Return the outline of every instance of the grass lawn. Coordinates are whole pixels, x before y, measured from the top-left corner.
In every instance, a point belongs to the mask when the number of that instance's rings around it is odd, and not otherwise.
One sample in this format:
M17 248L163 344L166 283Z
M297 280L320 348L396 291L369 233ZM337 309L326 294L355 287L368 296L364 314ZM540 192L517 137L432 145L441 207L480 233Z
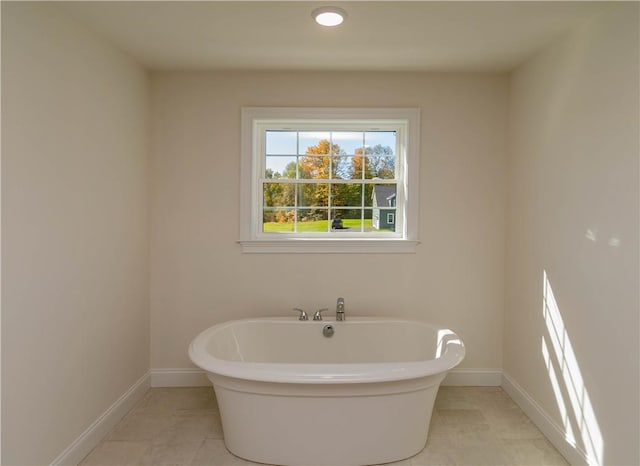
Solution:
M328 220L321 220L319 221L302 222L298 223L298 232L327 232L328 228ZM263 224L263 232L293 232L294 223L267 222ZM344 231L360 231L361 221L360 219L343 219ZM372 231L372 219L364 219L364 227L365 231ZM338 232L342 230L334 230Z

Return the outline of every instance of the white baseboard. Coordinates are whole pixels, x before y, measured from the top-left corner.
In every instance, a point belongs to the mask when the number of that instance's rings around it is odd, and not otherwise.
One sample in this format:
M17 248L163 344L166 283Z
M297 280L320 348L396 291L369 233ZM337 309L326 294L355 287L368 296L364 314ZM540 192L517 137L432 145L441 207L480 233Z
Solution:
M148 371L122 395L51 463L52 466L63 465L77 465L98 444L144 395L150 387L150 375Z
M54 460L50 465L76 465L82 460L143 396L150 387L181 387L210 386L211 384L202 370L194 368L166 368L161 369L152 369L135 383ZM455 369L448 373L442 384L446 386L501 386L569 462L574 465L588 464L587 454L567 441L563 430L535 400L510 376L499 369Z
M162 369L151 369L151 387L180 387L211 386L211 382L207 378L203 370L192 368L164 368ZM442 385L451 386L500 386L502 381L502 371L499 369L453 369L445 378Z
M547 438L567 460L571 465L584 465L588 464L588 459L586 454L574 445L568 442L565 436L565 432L537 402L508 374L503 372L503 376L502 387L542 432Z
M194 368L163 368L161 369L152 369L135 383L54 460L50 465L76 465L84 458L142 397L149 387L181 387L212 386L204 371ZM442 385L447 386L501 386L569 462L574 465L588 464L587 455L566 440L564 431L534 399L510 376L499 369L454 369L447 374Z
M211 383L206 376L204 370L193 368L164 368L160 369L151 369L151 387L188 387L211 386Z
M502 369L452 369L446 376L442 383L443 386L500 386L502 381Z

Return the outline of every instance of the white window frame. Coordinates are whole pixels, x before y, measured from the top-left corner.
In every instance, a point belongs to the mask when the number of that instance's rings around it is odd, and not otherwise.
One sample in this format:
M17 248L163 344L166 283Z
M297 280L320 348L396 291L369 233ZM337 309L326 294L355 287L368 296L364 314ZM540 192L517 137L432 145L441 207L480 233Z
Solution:
M387 215L386 223L389 224L394 224L395 222L395 214L391 212L388 212Z
M243 107L241 113L241 147L240 244L244 253L413 253L418 243L418 205L420 110L416 108L299 108L277 107ZM396 219L401 226L401 232L387 235L375 234L358 235L354 234L323 235L287 234L266 234L262 232L262 190L260 182L263 171L262 132L268 127L279 128L293 123L297 126L306 125L310 127L321 125L334 126L358 125L372 128L392 125L398 128L399 153L396 168L398 172L398 195L404 195L403 207L397 207Z

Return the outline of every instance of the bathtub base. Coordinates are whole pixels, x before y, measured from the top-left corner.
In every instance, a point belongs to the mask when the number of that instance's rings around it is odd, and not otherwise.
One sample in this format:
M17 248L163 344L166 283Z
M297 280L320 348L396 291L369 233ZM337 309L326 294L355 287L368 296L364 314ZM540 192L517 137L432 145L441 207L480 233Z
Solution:
M225 445L234 455L256 462L281 465L363 465L393 462L415 455L425 447L435 396L445 374L438 374L416 379L363 384L288 384L247 381L209 373L209 377L214 385L222 419Z

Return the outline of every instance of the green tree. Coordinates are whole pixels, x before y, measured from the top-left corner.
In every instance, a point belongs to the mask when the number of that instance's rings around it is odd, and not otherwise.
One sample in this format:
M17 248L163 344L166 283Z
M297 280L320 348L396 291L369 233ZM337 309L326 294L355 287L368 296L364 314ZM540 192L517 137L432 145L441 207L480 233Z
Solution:
M296 168L297 166L295 162L290 162L290 163L286 165L282 175L283 178L294 179L296 178Z
M393 155L393 151L392 147L379 145L368 147L364 150L367 157L367 173L368 177L372 178L391 179L395 178L395 156Z
M361 179L363 171L365 169L365 179L379 178L384 179L393 179L395 176L395 157L391 147L378 145L356 150L352 162L351 172L353 179Z
M286 221L286 216L281 215L282 209L278 208L295 206L295 187L289 184L283 183L274 183L266 182L263 186L263 192L264 206L268 208L274 208L274 210L267 209L264 213L265 221L269 222L276 221ZM267 169L265 173L265 178L277 180L283 177L279 172L275 172L271 169ZM285 169L285 172L293 170L293 177L295 177L295 163L291 162Z

